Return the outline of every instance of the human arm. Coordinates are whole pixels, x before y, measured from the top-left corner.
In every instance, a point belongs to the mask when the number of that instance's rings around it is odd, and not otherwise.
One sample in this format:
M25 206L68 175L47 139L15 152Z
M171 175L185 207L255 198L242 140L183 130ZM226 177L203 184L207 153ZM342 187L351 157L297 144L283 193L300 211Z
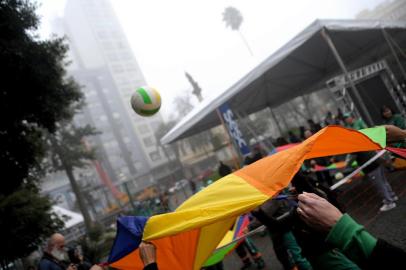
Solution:
M156 248L152 243L146 242L141 242L140 246L139 247L139 251L140 257L144 265L144 270L158 270L158 268L156 262Z
M393 125L385 125L386 132L387 142L395 142L402 141L406 139L406 130L403 130Z
M403 264L406 253L399 248L381 239L377 239L367 232L364 227L356 223L349 215L345 214L337 223L330 232L327 237L326 242L341 249L346 256L363 268L368 269L395 269Z
M339 249L350 259L361 266L366 264L376 244L376 239L367 232L365 230L362 226L358 224L347 214L343 215L337 208L324 199L312 193L305 193L298 196L299 201L298 212L300 216L306 224L315 229L322 232L328 233L326 240L327 243L332 246Z
M305 193L298 196L299 202L298 213L305 223L314 229L323 232L328 233L326 241L329 245L339 249L349 258L356 263L362 268L371 269L384 269L382 268L392 269L392 266L402 264L406 254L404 251L380 239L377 239L367 232L364 227L358 224L347 214L343 214L326 200L314 194L309 193ZM384 258L391 258L389 260Z
M406 139L406 130L404 130L392 125L385 125L386 133L386 140L389 142L397 142L402 141Z

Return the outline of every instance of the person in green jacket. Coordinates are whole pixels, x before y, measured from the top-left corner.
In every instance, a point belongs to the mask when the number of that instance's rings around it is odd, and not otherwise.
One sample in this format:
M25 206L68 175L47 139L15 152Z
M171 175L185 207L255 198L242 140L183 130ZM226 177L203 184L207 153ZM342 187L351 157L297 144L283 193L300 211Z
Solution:
M395 114L393 110L388 106L384 105L381 109L381 115L384 120L384 124L387 125L393 125L400 128L401 129L406 129L406 122L404 117L400 114Z
M357 130L363 129L367 128L367 126L363 120L359 118L360 119L355 119L352 115L351 113L345 113L343 117L344 117L345 122L345 126L349 128L351 128Z
M299 202L297 212L302 220L309 226L323 234L327 234L325 241L331 246L339 250L348 258L355 263L362 269L400 269L404 263L404 258L406 258L406 252L399 248L392 245L381 239L378 239L366 231L364 227L358 224L347 214L343 214L334 206L326 200L313 193L303 193L298 196Z

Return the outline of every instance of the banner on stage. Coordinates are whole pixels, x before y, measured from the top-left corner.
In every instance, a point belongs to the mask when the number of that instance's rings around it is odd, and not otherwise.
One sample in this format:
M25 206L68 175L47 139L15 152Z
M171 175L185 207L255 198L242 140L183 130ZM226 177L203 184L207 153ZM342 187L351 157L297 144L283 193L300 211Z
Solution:
M230 135L234 141L235 145L239 147L238 148L242 156L245 156L251 153L248 145L244 139L242 134L239 128L237 123L234 118L234 115L228 104L224 104L218 108L223 119L228 131Z

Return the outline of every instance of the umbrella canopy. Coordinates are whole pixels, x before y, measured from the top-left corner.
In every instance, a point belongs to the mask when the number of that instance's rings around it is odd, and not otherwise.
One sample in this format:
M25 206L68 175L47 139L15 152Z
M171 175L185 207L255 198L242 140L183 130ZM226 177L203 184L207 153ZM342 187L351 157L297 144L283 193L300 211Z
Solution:
M261 110L267 107L274 107L301 95L325 88L325 82L332 77L342 73L332 52L321 34L323 30L329 35L347 67L351 69L382 59L390 60L391 52L383 33L384 29L393 40L402 47L406 46L406 22L399 21L395 22L347 20L317 20L309 26L233 85L210 99L205 100L181 121L161 139L162 143L166 144L195 134L211 128L220 124L216 109L226 102L233 110L237 110L247 114Z
M134 270L143 269L138 247L142 240L151 242L156 246L157 254L157 263L160 270L187 269L199 270L227 233L237 217L254 209L276 195L285 188L300 168L304 160L325 156L364 151L371 151L385 149L386 145L386 131L384 127L380 127L358 131L336 126L330 126L321 130L305 141L293 147L262 159L224 177L192 196L173 212L149 217L140 217L124 216L119 218L117 222L117 234L107 264L115 268L125 270Z

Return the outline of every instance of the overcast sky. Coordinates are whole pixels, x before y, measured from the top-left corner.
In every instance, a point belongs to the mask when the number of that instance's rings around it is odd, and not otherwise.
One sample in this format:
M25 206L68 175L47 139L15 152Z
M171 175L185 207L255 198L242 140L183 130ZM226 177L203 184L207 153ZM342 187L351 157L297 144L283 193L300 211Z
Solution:
M184 71L189 72L200 85L203 90L203 97L206 98L226 89L316 19L353 19L359 11L373 8L385 0L285 0L281 1L267 0L215 0L211 1L173 0L110 0L119 19L149 85L154 86L159 90L163 98L162 113L166 119L173 109L173 98L192 90L184 75ZM65 0L38 0L41 5L39 13L42 17L41 35L47 37L50 33L50 22L54 17L63 15ZM251 56L238 33L226 28L222 18L222 13L227 6L233 6L240 10L244 18L241 29L255 56Z

